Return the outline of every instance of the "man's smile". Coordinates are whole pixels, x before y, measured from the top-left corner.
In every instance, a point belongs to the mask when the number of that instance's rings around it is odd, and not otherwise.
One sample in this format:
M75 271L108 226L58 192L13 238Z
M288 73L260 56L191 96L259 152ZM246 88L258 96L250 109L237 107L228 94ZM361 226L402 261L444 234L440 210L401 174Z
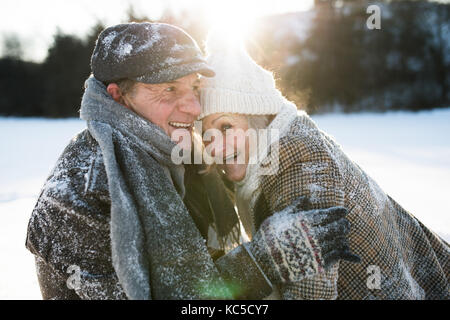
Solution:
M173 127L178 128L188 129L192 127L193 126L193 122L188 123L182 122L169 122L169 125Z

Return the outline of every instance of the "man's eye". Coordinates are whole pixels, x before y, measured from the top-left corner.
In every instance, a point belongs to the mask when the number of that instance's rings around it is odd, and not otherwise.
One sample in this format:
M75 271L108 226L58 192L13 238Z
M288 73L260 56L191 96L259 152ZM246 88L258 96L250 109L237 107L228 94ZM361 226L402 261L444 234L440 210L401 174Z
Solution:
M169 87L164 90L167 92L174 92L176 88L173 86Z

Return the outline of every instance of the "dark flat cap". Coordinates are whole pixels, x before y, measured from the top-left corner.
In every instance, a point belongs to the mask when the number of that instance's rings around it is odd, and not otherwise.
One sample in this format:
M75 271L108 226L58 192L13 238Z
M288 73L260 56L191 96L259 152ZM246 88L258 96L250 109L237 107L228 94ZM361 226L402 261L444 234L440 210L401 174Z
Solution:
M215 76L214 71L207 65L199 48L194 39L181 29L172 25L160 23L130 23L117 25L104 29L99 36L91 60L91 67L94 77L103 82L111 82L122 79L130 79L145 83L160 83L169 82L193 73L198 73L208 77Z

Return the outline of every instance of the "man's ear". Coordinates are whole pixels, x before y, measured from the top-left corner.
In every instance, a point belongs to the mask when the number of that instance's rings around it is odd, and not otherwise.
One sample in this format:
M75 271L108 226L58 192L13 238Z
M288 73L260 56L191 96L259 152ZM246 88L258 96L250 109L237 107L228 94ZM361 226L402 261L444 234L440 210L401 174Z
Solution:
M107 91L112 97L115 101L127 107L125 103L123 98L122 93L119 87L116 83L112 83L107 86Z

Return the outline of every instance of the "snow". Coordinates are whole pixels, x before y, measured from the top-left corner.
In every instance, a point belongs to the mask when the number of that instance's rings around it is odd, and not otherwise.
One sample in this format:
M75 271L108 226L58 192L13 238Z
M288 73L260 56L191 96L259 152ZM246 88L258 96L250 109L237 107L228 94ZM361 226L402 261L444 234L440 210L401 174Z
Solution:
M182 59L179 58L169 57L164 61L164 64L170 65L174 65L179 63L182 62Z
M41 187L54 165L59 155L73 136L85 127L84 122L77 120L53 120L31 119L0 118L0 209L0 251L2 258L0 264L0 299L41 299L34 263L34 258L25 248L25 243L27 224Z
M327 190L323 187L317 184L312 183L306 186L306 187L310 192L310 200L312 204L320 202L320 198L317 196L322 192L326 191Z
M345 153L376 181L379 186L404 208L410 212L429 228L438 234L448 242L450 241L450 204L446 199L450 193L450 108L417 113L399 112L391 112L384 114L377 114L369 113L345 115L341 114L320 115L312 117L317 124L319 128L331 135L342 147Z
M108 51L109 51L111 44L117 35L118 33L115 31L114 31L109 34L109 35L104 38L102 42L107 52Z
M149 48L150 48L156 43L161 40L163 36L159 33L160 27L161 26L155 25L154 25L150 28L152 29L151 31L153 32L149 39L148 39L142 44L136 48L136 53L139 53L145 51ZM149 30L150 26L147 26L146 29Z
M446 200L450 192L450 108L419 113L393 112L382 114L373 114L369 113L346 115L338 114L318 115L312 117L321 129L334 137L348 155L364 169L390 196L427 226L446 240L450 242L450 203ZM24 248L27 224L41 187L64 148L73 136L85 128L85 123L79 119L58 120L38 119L0 118L0 250L2 257L0 264L0 299L41 299L37 281L33 256ZM314 171L322 168L309 168Z
M121 46L119 46L119 50L120 50L118 55L122 58L130 54L133 48L132 44L126 43Z
M115 31L113 32L112 32L107 36L103 39L102 43L105 49L103 52L104 52L104 54L103 58L106 59L109 53L112 42L117 35L117 32ZM97 53L96 54L97 56Z

